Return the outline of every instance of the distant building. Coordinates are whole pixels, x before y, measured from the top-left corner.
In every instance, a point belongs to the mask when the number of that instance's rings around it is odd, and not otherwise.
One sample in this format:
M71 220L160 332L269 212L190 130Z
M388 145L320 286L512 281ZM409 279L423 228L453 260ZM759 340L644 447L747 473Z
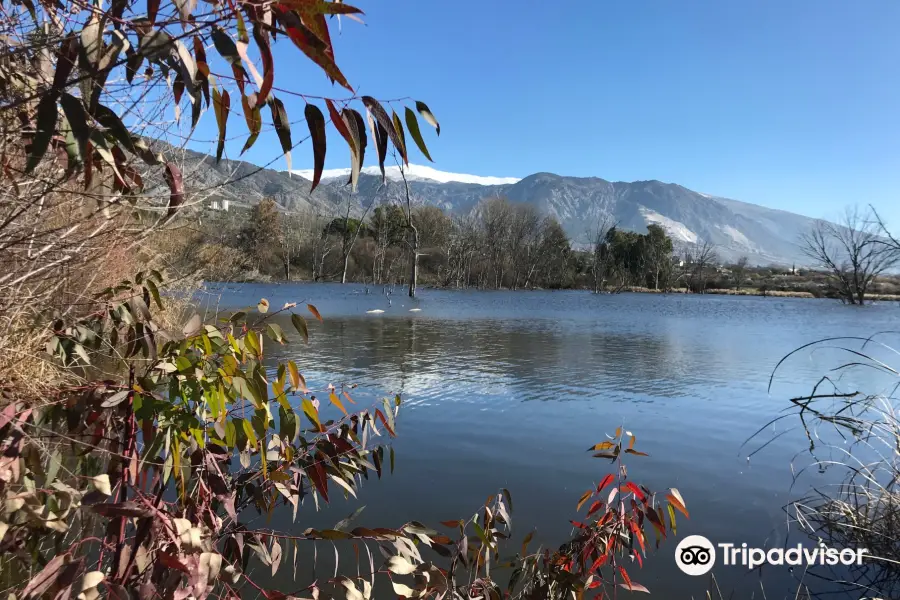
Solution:
M230 200L224 199L222 200L214 200L210 202L209 208L213 210L219 210L228 211L230 207Z

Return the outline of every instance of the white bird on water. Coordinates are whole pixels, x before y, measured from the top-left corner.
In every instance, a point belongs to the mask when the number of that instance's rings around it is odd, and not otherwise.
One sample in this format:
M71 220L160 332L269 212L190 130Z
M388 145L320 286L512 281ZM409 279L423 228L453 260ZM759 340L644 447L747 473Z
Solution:
M419 308L413 308L408 310L410 311L408 312L419 312L423 309Z
M366 311L368 314L380 314L385 312L384 310L380 309L375 309Z

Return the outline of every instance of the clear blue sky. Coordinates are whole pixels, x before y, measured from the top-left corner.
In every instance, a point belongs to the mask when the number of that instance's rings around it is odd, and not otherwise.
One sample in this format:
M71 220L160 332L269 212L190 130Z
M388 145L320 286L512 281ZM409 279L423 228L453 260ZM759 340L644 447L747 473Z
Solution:
M355 0L366 13L366 26L344 19L341 37L333 24L337 62L359 92L386 99L407 96L427 101L443 125L440 139L422 125L437 169L483 175L522 176L541 171L618 180L660 179L696 190L819 217L833 217L848 203L873 203L895 226L900 226L900 8L898 0L659 0L556 2L529 0L511 1ZM346 97L346 92L331 86L286 39L276 43L276 85L311 94ZM264 165L278 154L278 139L270 131L243 158ZM349 167L348 150L331 130L327 168ZM311 149L304 143L294 154L294 168L312 167ZM292 120L302 119L303 100L283 96ZM246 129L241 116L233 114L229 133ZM214 138L214 119L208 114L201 128ZM236 159L241 142L228 145L228 155ZM295 136L306 135L305 123L295 124ZM428 164L415 150L410 160ZM373 151L366 162L374 165Z

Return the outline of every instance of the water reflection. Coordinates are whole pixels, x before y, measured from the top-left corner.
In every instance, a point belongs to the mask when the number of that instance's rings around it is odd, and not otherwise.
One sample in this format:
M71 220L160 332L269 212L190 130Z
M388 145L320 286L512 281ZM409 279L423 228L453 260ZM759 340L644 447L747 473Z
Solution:
M423 402L437 398L452 402L465 401L467 395L458 393L466 388L504 391L508 401L594 401L600 393L612 400L652 401L654 397L671 398L690 394L693 387L711 381L710 366L716 364L708 348L687 352L674 331L662 336L595 331L543 332L531 330L519 322L480 320L464 324L422 319L377 319L339 318L326 321L317 342L299 352L295 347L277 348L272 358L293 359L321 373L340 373L345 380L389 389ZM453 385L454 390L441 389L440 383Z
M324 323L311 322L311 343L269 347L270 359L295 359L310 385L344 382L360 384L352 394L360 406L382 395L401 393L407 404L400 417L396 473L386 482L368 481L361 498L368 507L358 523L363 526L394 526L412 518L425 522L453 519L470 513L501 486L511 489L516 499L514 521L525 529L536 524L543 544L555 546L566 538L577 497L606 472L606 465L590 458L583 450L622 424L636 432L640 447L652 457L631 463L628 469L651 488L678 487L687 500L693 519L678 524L679 536L697 533L714 540L764 546L784 543L782 506L790 499L791 461L805 445L803 435L784 435L748 463L740 444L784 407L786 396L805 392L829 364L829 350L800 357L776 378L776 394L771 396L766 391L773 365L787 352L816 338L900 328L900 314L889 306L857 310L829 302L731 297L595 296L584 293L424 292L417 301L365 296L357 286L240 286L223 298L231 305L249 305L266 296L274 306L301 299L315 303L325 317ZM665 598L700 597L708 584L682 575L672 561L673 543L648 560L639 580ZM338 499L335 506L318 515L301 511L302 526L331 526L357 506ZM724 587L740 591L759 590L755 575L727 569L716 574ZM779 598L790 586L790 572L766 573L768 598ZM367 315L366 310L384 305L385 314Z

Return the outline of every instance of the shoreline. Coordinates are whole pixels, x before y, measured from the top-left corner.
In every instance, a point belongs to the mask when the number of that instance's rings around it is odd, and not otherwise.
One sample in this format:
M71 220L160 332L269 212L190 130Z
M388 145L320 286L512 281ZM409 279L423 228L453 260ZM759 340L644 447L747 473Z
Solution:
M798 290L771 290L763 291L756 288L745 288L740 290L716 288L708 289L702 294L691 292L686 288L674 288L667 290L656 290L649 288L633 286L628 286L617 292L604 291L599 293L613 295L619 293L703 295L749 296L785 298L841 300L837 297L817 296L808 291ZM222 281L207 280L203 283L218 284L335 284L341 285L336 281L289 280L249 276L245 278ZM867 301L888 302L900 302L900 295L880 294L871 294L866 296ZM506 288L486 288L480 291L510 291L514 292L543 291L559 291L549 288L512 289ZM446 290L462 289L467 290L479 290L479 288L457 288L424 283L420 283L418 287L423 289ZM370 285L374 288L405 286L405 284L368 284L364 282L349 281L351 285ZM588 288L565 288L565 290L592 291Z

